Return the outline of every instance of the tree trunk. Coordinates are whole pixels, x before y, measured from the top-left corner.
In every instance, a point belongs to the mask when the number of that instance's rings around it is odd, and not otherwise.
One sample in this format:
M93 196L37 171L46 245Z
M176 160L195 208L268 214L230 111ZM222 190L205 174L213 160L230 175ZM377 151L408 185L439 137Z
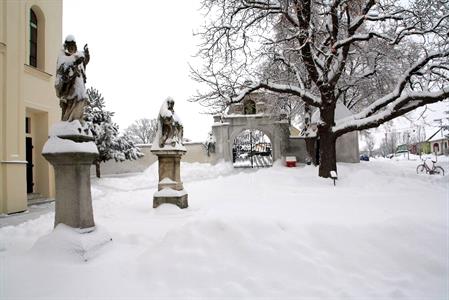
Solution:
M101 177L100 165L100 161L95 161L96 173L96 177L99 178Z
M325 99L324 103L328 104L320 108L320 114L321 122L318 126L318 132L320 140L320 147L319 152L320 156L319 173L319 177L330 178L330 171L337 171L336 158L336 139L335 135L332 131L332 127L334 126L334 117L335 113L336 101L332 96L331 92L328 93L329 99Z
M320 133L320 147L319 154L320 152L319 177L330 178L330 171L337 171L336 158L336 139L333 133L329 131Z

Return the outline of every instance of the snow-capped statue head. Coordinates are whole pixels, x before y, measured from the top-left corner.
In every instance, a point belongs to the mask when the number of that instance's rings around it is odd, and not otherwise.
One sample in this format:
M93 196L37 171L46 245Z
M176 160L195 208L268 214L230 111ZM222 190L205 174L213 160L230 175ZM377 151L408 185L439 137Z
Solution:
M163 117L173 117L174 111L174 104L175 102L173 98L169 97L167 97L163 102L160 109L159 115Z
M75 35L70 34L68 35L67 35L65 39L65 43L70 42L76 42L76 40L74 36Z
M173 98L171 97L167 97L166 101L165 99L168 109L172 111L173 111L175 102Z
M67 35L64 42L64 48L65 52L69 54L73 54L73 53L77 52L77 47L75 37L72 35Z

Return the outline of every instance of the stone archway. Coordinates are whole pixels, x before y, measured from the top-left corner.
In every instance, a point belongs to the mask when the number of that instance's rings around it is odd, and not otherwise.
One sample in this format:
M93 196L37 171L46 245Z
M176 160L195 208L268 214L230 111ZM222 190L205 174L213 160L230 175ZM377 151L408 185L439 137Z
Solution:
M271 140L266 133L258 129L245 129L235 136L232 145L232 160L234 167L241 168L271 167L273 163L272 145Z
M235 138L242 132L245 130L258 130L263 132L269 139L272 146L271 150L272 160L274 161L280 159L284 156L288 146L289 128L288 122L283 120L280 121L265 115L229 115L225 116L214 116L215 121L212 130L216 140L216 150L214 160L217 161L222 160L232 162L233 160L233 155L232 151Z

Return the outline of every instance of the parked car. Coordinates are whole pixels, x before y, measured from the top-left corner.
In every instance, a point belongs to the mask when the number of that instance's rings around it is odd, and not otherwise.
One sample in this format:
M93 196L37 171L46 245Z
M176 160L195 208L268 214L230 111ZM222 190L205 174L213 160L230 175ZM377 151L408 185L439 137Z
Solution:
M360 156L360 160L363 161L369 161L369 156L367 154L363 154Z

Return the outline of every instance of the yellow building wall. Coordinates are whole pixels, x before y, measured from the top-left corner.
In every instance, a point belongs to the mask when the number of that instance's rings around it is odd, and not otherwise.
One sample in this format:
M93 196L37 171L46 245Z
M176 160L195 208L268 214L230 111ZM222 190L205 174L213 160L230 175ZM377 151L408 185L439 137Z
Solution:
M54 78L57 56L62 44L62 0L37 0L29 1L8 0L0 2L0 132L0 213L10 213L27 210L25 136L33 138L33 165L34 191L45 197L54 197L54 182L52 168L41 155L42 148L48 136L49 127L59 119L60 111L57 99L54 90ZM38 34L38 68L29 66L29 25L30 11L32 7L37 12L39 29ZM31 134L25 134L25 117L29 117L31 121Z

